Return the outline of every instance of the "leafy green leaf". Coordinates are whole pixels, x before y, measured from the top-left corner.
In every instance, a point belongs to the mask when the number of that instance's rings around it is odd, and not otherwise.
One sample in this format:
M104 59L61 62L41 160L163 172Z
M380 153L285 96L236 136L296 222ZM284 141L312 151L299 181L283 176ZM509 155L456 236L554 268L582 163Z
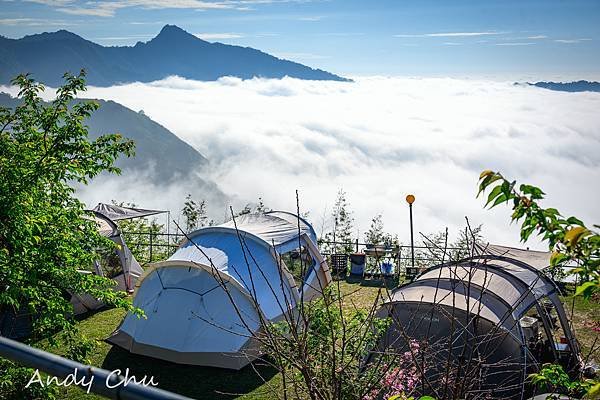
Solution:
M502 187L499 185L495 187L494 188L490 193L489 193L487 201L484 207L487 207L489 203L491 203L493 199L495 199L501 192L502 191Z
M597 282L589 281L585 282L577 287L575 294L575 296L582 296L587 298L588 297L596 290L598 289L598 285Z

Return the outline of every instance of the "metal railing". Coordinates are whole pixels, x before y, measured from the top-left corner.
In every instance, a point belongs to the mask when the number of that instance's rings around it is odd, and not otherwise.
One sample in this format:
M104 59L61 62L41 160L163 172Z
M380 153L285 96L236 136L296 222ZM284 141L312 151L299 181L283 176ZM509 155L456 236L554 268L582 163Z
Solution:
M155 261L154 256L159 249L167 249L167 255L171 255L179 246L180 241L184 239L185 235L177 233L140 232L121 232L125 236L136 236L138 240L134 241L128 241L127 244L130 248L147 248L148 257L144 260L137 260L149 263Z
M387 246L380 244L376 245L371 243L359 242L358 239L353 241L341 241L319 240L319 244L322 249L322 254L327 257L334 257L338 255L349 255L353 253L348 250L351 248L357 253L364 253L372 261L365 263L363 277L386 276L391 275L383 273L382 266L383 261L391 262L394 266L394 271L392 275L398 280L402 276L410 280L414 278L425 267L441 263L442 261L441 257L435 257L432 252L442 253L444 250L434 246L426 246L395 245ZM446 247L445 252L450 253L462 249L455 247ZM450 258L449 254L444 257L446 262ZM341 245L343 251L338 251ZM430 252L427 254L423 251Z
M371 243L359 242L358 240L349 242L330 241L324 240L319 240L320 247L324 247L321 245L333 245L334 247L341 246L353 247L357 253L366 249L373 248L376 246ZM411 255L403 256L403 254L409 254L411 249L411 245L395 245L384 249L387 251L381 253L381 257L384 257L388 254L398 254L397 260L412 260ZM440 258L435 258L423 256L421 252L415 255L415 261L419 261L431 263L432 262L440 262ZM434 250L441 251L444 249L440 249L433 246L413 246L416 251L423 251L421 250L429 251ZM447 247L445 250L448 252L463 250L461 248L455 247ZM322 251L323 255L339 254L339 251L334 252Z
M141 261L148 263L162 260L155 257L162 249L167 249L166 254L168 257L178 248L181 241L185 238L185 234L177 233L139 232L121 232L127 236L135 236L137 240L131 241L130 239L126 244L131 248L135 248L142 249L145 256ZM331 252L326 250L328 246L337 249L338 247L353 248L357 253L374 247L373 243L360 242L359 240L351 241L338 241L318 240L323 256L329 256L333 254L340 254L341 252L336 250ZM410 245L398 245L390 247L380 256L383 258L394 254L394 259L400 262L413 260L411 253L412 249ZM440 250L430 246L414 246L414 250L417 252L414 257L414 261L420 264L429 264L441 261L437 258L432 257L423 253L423 251ZM449 247L445 250L449 252L459 250L459 248ZM351 252L345 252L345 254L351 254Z
M125 377L118 375L113 372L83 364L52 354L0 336L0 356L13 361L21 365L36 369L55 377L64 379L70 376L77 375L78 382L91 382L90 391L106 398L128 400L191 400L190 398L150 386L146 386L133 382L128 382Z

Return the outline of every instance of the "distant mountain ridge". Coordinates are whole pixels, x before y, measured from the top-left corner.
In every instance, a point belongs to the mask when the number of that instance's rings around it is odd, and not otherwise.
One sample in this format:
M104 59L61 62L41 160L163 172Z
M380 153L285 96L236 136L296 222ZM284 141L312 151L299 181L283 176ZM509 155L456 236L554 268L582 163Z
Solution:
M32 73L35 79L51 86L58 86L63 83L62 77L65 72L78 73L83 67L87 72L87 84L97 86L106 86L137 81L146 82L163 79L168 76L175 75L194 80L211 81L224 76L233 76L245 79L256 77L272 78L293 77L301 79L345 81L349 79L318 69L314 69L295 62L280 59L250 47L244 47L204 41L174 25L165 25L157 36L145 43L139 42L134 46L104 47L65 30L26 36L20 39L11 39L0 36L0 83L7 83L19 73Z
M171 184L184 182L189 189L190 193L200 193L205 199L209 193L214 202L224 201L228 198L217 186L214 182L207 178L205 172L208 167L208 160L191 146L164 127L151 119L141 112L136 112L114 101L94 100L100 104L100 108L84 121L88 127L90 139L94 139L103 134L114 133L119 133L127 138L135 141L135 157L120 157L115 165L122 169L124 176L129 174L143 176L158 187L163 187ZM0 107L15 108L21 100L0 92ZM118 192L114 197L118 200Z
M587 91L594 92L600 92L600 82L581 80L577 81L571 82L554 82L550 81L546 82L543 81L535 83L526 83L529 85L556 91L575 92L583 92Z

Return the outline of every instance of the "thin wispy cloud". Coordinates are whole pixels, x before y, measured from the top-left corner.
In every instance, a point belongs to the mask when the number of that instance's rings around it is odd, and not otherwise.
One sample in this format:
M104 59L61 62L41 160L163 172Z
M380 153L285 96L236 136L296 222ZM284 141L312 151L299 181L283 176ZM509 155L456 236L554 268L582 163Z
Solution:
M324 19L324 16L302 16L304 17L299 17L298 20L300 21L315 22L320 21Z
M428 34L429 37L464 37L483 36L498 35L505 34L502 32L451 32L449 33L436 33Z
M30 18L0 18L0 25L9 26L33 26L31 27L40 26L74 26L79 24L73 21L57 20L46 19Z
M412 34L397 34L392 36L402 38L416 38L439 37L443 38L448 37L475 37L482 36L501 35L509 32L486 31L481 32L438 32L434 33Z
M442 43L443 45L448 46L458 46L462 45L462 43L456 42L446 42Z
M366 34L363 32L320 32L322 33L317 33L314 35L321 36L326 36L341 37L362 36Z
M545 35L535 35L533 36L528 36L524 39L535 40L539 40L546 39L549 37Z
M129 22L129 24L134 25L165 25L165 22L161 21L132 21L134 22Z
M252 10L252 5L280 3L307 2L311 0L232 0L214 1L192 0L137 0L93 1L59 0L25 0L25 1L49 6L60 12L73 15L77 15L103 17L113 17L118 10L126 8L137 8L154 10L157 9L189 9L201 11L205 10L228 9L242 11L247 11Z
M253 34L253 36L258 38L267 37L273 37L280 36L280 34L279 33L271 32L261 32Z
M576 39L555 39L554 42L566 44L575 44L593 40L590 38L578 38Z
M498 46L527 46L534 45L537 43L533 42L504 42L500 43L496 43L495 45Z
M27 2L41 4L55 7L58 6L64 6L69 5L75 3L75 1L73 0L23 0Z
M212 40L221 40L236 39L245 37L245 35L238 33L197 33L193 35L201 39L209 41Z

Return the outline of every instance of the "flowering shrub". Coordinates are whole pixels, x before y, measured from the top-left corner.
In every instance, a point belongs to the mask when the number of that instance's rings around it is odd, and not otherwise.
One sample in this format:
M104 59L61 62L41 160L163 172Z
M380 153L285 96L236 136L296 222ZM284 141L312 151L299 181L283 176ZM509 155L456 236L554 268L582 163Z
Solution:
M408 400L410 394L419 382L419 375L414 361L419 352L420 345L416 340L410 340L410 350L403 353L401 357L396 361L397 366L388 370L383 377L379 385L364 396L362 400L390 399L399 400ZM384 367L388 367L386 364Z

